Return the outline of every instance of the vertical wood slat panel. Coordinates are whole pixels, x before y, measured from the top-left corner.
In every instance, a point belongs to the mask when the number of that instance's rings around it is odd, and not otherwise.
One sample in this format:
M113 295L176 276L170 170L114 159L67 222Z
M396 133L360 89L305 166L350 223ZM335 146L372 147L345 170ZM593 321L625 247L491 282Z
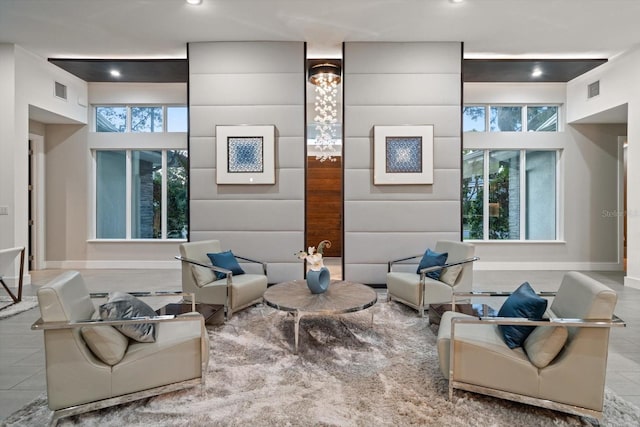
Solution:
M328 161L321 162L313 157L308 157L307 164L307 205L306 209L307 233L307 247L316 245L323 240L330 240L332 244L331 248L325 249L324 256L335 257L342 256L342 157L334 157L336 161Z

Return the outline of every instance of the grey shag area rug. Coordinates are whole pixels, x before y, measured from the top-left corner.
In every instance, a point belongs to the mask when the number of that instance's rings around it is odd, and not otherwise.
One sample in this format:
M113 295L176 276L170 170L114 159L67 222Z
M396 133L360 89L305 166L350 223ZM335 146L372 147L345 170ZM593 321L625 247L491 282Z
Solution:
M0 319L2 319L13 316L22 312L32 309L38 305L37 297L31 296L23 296L20 302L14 304L12 298L3 296L0 299Z
M299 355L292 354L294 321L283 313L264 306L255 307L238 313L225 325L208 327L211 340L211 356L204 391L197 388L159 396L62 420L60 425L101 426L450 426L570 426L592 425L593 420L457 390L455 403L447 399L447 382L440 373L434 333L427 321L416 316L415 312L395 303L380 302L370 309L375 314L373 328L369 311L349 314L339 317L308 317L301 320ZM604 425L617 426L640 426L640 410L607 390ZM46 406L46 397L42 396L4 421L7 426L45 426L50 413Z

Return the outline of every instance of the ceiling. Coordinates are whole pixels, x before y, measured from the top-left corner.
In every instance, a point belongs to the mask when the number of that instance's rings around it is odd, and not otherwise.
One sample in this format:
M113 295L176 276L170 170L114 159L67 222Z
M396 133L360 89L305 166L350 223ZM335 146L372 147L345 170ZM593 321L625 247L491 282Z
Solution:
M188 66L185 60L187 43L203 41L306 41L309 58L334 58L340 56L342 41L459 41L464 43L464 81L567 81L640 43L640 27L636 24L640 11L640 0L463 0L460 4L447 0L237 0L204 0L201 6L191 6L180 0L0 0L0 43L14 43L58 65L88 81L186 81ZM543 65L543 76L534 78L530 75L532 67ZM107 74L116 64L123 76L117 80Z
M202 41L282 40L307 41L311 57L326 57L339 54L342 41L464 41L464 58L610 58L640 43L640 26L636 24L640 11L640 1L632 0L468 0L455 4L447 0L219 0L203 0L202 6L191 6L180 0L0 0L0 42L15 43L45 58L169 59L186 57L186 43Z

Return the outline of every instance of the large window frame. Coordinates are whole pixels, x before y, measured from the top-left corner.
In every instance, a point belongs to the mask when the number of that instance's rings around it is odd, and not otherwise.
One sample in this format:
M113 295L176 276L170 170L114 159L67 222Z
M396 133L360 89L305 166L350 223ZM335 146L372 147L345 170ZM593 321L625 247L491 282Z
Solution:
M529 243L534 242L557 242L562 241L563 237L562 221L561 220L563 211L561 202L562 200L561 194L563 150L559 149L532 149L526 148L510 149L492 148L490 149L473 149L473 151L481 151L483 156L483 167L482 184L483 188L482 215L482 239L466 238L462 236L464 241L475 242L493 242L502 243L525 242ZM502 152L506 151L519 152L519 207L520 211L519 216L519 239L490 239L490 218L491 214L490 197L490 191L487 191L490 181L490 153L495 152ZM527 152L555 152L555 235L554 239L528 239L527 237L527 167ZM466 195L462 194L463 202Z
M169 168L167 159L169 151L188 151L184 149L92 149L93 171L93 177L92 177L94 193L93 202L93 239L103 241L149 241L153 242L166 241L175 242L186 241L186 236L182 236L181 238L169 237L168 222L168 170ZM133 237L133 223L134 217L133 213L134 207L132 201L134 181L134 152L140 152L143 151L153 151L161 153L161 202L160 211L161 233L159 238L143 238ZM113 238L106 237L98 237L98 152L105 152L108 151L114 151L125 152L126 165L125 176L125 236Z
M99 242L152 242L157 243L186 241L189 227L188 208L189 151L188 146L188 106L179 102L139 103L117 103L97 103L92 105L91 125L92 129L88 137L88 154L92 163L92 180L91 187L89 240ZM162 109L162 129L154 126L154 132L146 131L131 131L132 109L153 107ZM98 111L100 107L125 109L104 116L98 118ZM118 152L118 155L101 157L106 163L99 161L98 152ZM136 172L143 156L145 165L138 176ZM102 131L96 130L99 119L104 126ZM105 208L100 208L100 203L108 203ZM113 198L109 195L111 191L115 191ZM173 108L178 108L173 113L169 110ZM168 120L171 115L177 120ZM153 189L149 180L153 180ZM134 157L138 157L137 164Z

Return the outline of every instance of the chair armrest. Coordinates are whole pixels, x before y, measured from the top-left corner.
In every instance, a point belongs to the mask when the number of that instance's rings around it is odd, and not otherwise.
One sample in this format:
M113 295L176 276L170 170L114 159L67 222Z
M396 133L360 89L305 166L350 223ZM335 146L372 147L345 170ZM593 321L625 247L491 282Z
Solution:
M418 255L403 258L392 260L388 262L388 272L391 272L393 264L398 263L402 263L402 262L410 260L419 258L423 256L422 254Z
M467 297L508 297L514 292L510 291L473 291L469 292L454 292L454 296ZM555 297L558 292L552 291L536 291L536 295L543 297Z
M455 317L451 319L453 329L456 324L483 324L508 325L531 326L557 326L580 327L601 328L626 327L626 323L615 314L612 319L591 319L569 318L530 319L526 318L500 317Z
M232 271L227 269L207 264L202 263L198 261L184 257L179 256L175 256L175 259L195 265L210 269L215 272L219 272L225 274L228 281L232 275Z
M234 256L238 259L240 259L248 262L260 264L262 265L263 272L266 277L267 273L267 263L261 261L255 260L241 256L237 255Z
M422 276L429 272L440 270L450 267L458 265L463 265L469 263L475 262L475 261L479 260L479 257L473 257L469 258L459 261L448 263L443 264L445 265L439 266L434 266L425 268L420 270L421 277L422 279Z
M31 329L34 330L49 330L70 329L88 326L117 326L133 324L152 323L159 323L177 321L194 321L198 317L194 316L158 315L160 316L151 316L137 317L129 319L99 320L86 320L70 322L45 322L40 318L32 324ZM199 315L202 321L204 321L203 315Z
M179 296L192 296L192 293L187 293L180 291L171 291L168 290L164 291L122 291L133 296L138 297L156 297ZM105 298L109 296L110 292L90 292L90 298Z

